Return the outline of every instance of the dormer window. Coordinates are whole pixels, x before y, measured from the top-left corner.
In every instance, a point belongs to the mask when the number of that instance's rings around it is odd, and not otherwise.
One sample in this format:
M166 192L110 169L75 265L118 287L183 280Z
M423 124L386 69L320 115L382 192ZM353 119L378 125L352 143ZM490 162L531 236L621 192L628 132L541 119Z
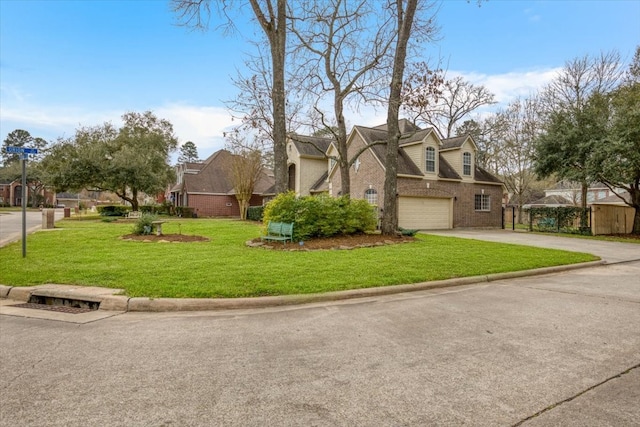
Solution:
M426 150L426 163L425 168L426 172L435 172L435 149L432 147L427 147Z
M466 151L463 155L463 175L467 176L471 176L471 162L472 164L471 157L471 153L467 152Z

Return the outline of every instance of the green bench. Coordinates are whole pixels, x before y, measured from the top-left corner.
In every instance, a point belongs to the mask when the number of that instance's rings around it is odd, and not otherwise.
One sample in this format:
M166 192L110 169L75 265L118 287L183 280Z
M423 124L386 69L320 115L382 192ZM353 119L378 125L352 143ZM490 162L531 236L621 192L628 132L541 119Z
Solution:
M293 230L293 223L287 223L275 222L269 221L267 228L267 233L265 236L261 236L261 240L272 241L282 241L286 245L287 240L292 242Z

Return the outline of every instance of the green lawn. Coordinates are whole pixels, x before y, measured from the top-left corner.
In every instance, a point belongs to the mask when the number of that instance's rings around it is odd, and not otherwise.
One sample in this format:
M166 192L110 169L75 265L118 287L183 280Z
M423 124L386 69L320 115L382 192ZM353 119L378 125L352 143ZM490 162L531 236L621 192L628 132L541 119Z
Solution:
M245 242L260 235L260 228L256 224L230 220L174 219L163 225L164 234L184 233L210 237L210 242L188 243L145 243L118 239L131 231L132 223L66 220L58 222L55 230L39 232L29 236L27 242L27 258L23 259L19 241L1 249L0 285L25 286L50 283L123 288L128 296L165 297L238 297L311 293L411 283L520 270L590 261L598 258L587 254L419 234L418 242L354 250L302 252L275 251L246 247Z

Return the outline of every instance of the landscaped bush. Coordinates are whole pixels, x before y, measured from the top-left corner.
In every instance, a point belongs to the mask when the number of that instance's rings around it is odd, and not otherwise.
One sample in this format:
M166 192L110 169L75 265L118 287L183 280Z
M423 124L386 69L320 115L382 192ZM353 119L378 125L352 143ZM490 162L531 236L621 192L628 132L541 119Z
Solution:
M304 240L316 237L329 237L337 235L344 235L361 233L375 230L376 222L375 213L371 206L365 200L353 200L348 197L333 198L327 195L309 196L297 198L293 192L287 192L279 195L265 206L263 221L265 225L270 221L294 223L294 240Z
M143 213L140 218L136 221L132 230L132 234L141 235L146 235L151 233L152 229L152 222L156 220L158 216L151 214L147 213Z
M248 220L257 221L262 221L264 212L264 206L250 206L247 211L247 218Z
M130 211L130 207L122 205L104 205L102 206L98 206L97 209L98 213L102 216L125 216Z

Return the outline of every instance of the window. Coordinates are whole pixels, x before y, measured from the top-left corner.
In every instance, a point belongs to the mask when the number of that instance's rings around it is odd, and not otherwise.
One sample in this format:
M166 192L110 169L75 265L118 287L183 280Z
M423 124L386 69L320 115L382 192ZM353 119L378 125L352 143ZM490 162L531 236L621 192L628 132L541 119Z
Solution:
M471 174L471 153L467 152L466 151L463 155L463 175L468 176L472 175Z
M372 205L376 205L377 203L377 191L374 189L369 189L365 191L364 196L365 200L370 204Z
M478 211L490 211L490 207L491 205L490 200L490 196L489 195L481 194L476 194L475 197L475 210Z
M329 170L331 171L337 162L336 159L331 157L330 159L329 157Z
M426 172L435 172L435 149L432 147L427 147L426 150Z

